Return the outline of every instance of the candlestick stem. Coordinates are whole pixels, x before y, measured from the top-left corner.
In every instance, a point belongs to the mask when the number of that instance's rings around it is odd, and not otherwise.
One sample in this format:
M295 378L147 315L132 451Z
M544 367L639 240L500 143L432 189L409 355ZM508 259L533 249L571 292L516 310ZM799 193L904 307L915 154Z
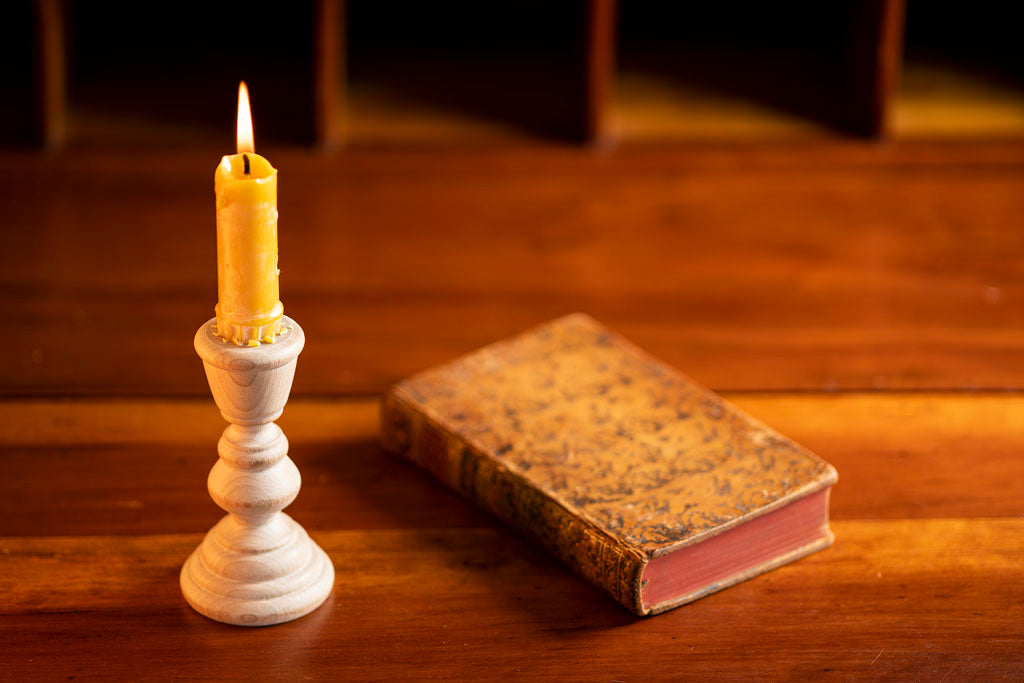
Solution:
M212 528L183 566L180 577L182 592L192 608L215 620L238 625L270 625L298 618L317 608L328 596L333 586L334 568L325 552L311 540L303 528L281 510L295 500L301 485L300 473L288 455L288 440L274 421L281 415L292 385L297 357L305 344L303 330L287 316L281 321L284 332L275 343L243 348L216 337L216 319L209 321L196 334L195 347L203 361L211 390L223 417L230 422L218 444L219 459L209 474L208 487L212 499L229 514Z

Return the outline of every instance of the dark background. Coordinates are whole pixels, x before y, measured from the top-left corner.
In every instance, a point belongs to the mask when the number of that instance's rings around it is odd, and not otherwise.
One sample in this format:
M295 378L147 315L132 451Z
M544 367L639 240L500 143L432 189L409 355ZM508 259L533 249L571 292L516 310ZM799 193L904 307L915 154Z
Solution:
M256 101L258 133L264 142L361 146L634 142L713 139L751 139L816 136L911 137L942 135L1020 135L1019 112L1007 120L1000 111L1021 109L1021 52L1015 31L1022 13L1013 3L896 2L685 3L585 1L545 2L309 2L280 6L261 2L157 5L48 0L10 3L3 9L2 129L7 145L194 145L228 138L222 129L232 121L235 83L246 78ZM898 112L924 102L927 115L906 120ZM64 121L58 132L47 128L41 108ZM706 126L717 107L732 127ZM59 80L56 97L41 97L49 81ZM45 62L40 45L54 45L58 56ZM316 123L318 112L331 120L332 134Z

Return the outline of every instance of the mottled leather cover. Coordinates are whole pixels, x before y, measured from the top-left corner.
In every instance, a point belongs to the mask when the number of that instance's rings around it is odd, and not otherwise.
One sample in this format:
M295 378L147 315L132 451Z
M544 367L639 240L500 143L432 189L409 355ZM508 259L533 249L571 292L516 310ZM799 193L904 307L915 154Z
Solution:
M828 463L753 419L702 386L650 356L584 314L573 314L414 376L392 387L382 403L382 438L387 449L405 455L493 513L537 539L586 579L601 587L636 614L643 614L640 577L649 559L705 539L833 484L837 473Z

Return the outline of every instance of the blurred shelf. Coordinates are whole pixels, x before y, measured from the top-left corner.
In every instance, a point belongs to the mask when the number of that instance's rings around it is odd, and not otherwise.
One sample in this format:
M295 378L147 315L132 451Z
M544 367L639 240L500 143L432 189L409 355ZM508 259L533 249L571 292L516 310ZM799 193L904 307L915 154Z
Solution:
M663 142L674 140L758 140L803 139L828 136L834 133L828 126L756 101L706 90L693 86L680 86L648 74L623 72L616 81L616 99L611 109L608 134L614 141Z
M531 136L523 128L512 123L497 121L469 113L459 112L449 107L423 102L398 90L375 84L356 85L349 85L349 97L346 114L339 117L339 128L345 131L346 144L351 147L369 147L435 145L468 145L519 142Z
M832 136L889 137L1024 137L1024 56L1015 32L1022 10L987 0L967 6L899 0L867 0L824 3L799 0L783 5L727 6L659 3L647 0L498 1L486 4L457 0L426 4L397 2L347 3L342 0L310 0L268 12L238 1L203 7L203 21L178 7L153 9L128 2L93 4L78 0L20 0L3 9L1 118L5 145L193 145L232 139L235 82L244 78L251 86L259 141L328 147L448 146L558 142L585 143L714 140L798 140Z
M893 120L893 135L902 138L927 138L946 137L969 138L1024 138L1024 90L1016 83L998 75L986 74L951 65L910 62L904 68L901 92L894 105Z
M1024 138L1024 56L1019 37L1019 28L1024 12L1017 4L980 0L967 6L930 2L911 1L907 10L907 35L901 87L893 105L892 134L901 138Z
M765 140L809 138L835 135L834 114L830 117L824 109L835 97L822 98L821 93L829 88L824 74L810 73L805 61L796 56L774 52L762 58L759 69L749 70L750 58L737 49L675 49L641 56L624 54L615 80L607 136L621 142L666 142L674 140ZM791 77L800 72L801 78Z
M352 146L421 143L458 144L529 139L582 140L587 137L586 87L587 47L586 21L595 6L609 3L576 1L553 4L534 1L481 3L451 0L427 5L392 2L350 3L346 18L346 105L338 114L342 117L346 143Z

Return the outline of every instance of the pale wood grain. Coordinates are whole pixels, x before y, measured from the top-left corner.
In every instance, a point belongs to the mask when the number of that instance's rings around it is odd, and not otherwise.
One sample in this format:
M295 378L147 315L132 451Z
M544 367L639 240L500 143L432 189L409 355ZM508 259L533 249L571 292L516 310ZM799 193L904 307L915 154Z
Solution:
M202 359L213 396L223 418L230 422L217 446L219 457L208 477L208 491L218 506L230 513L214 526L181 568L180 585L187 602L199 612L215 620L235 625L262 626L277 624L303 616L321 605L331 592L335 569L321 548L312 541L302 527L282 511L297 497L301 482L299 471L288 455L289 443L280 427L273 423L282 413L290 393L297 359L306 341L301 327L286 316L281 321L281 332L274 343L240 347L216 336L216 319L209 320L195 335L195 348Z

